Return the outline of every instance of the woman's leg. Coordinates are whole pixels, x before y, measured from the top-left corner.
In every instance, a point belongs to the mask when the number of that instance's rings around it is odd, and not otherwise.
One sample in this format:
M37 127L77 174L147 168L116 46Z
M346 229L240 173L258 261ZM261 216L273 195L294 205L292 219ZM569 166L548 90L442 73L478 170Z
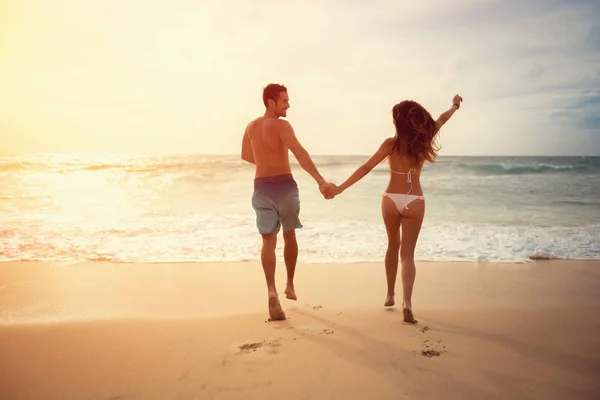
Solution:
M425 209L425 203L421 200L417 200L409 204L409 208L403 213L402 224L402 243L400 251L400 255L402 267L403 301L404 321L414 323L416 322L412 313L412 295L414 283L416 275L416 269L414 259L414 252L423 221Z
M382 203L382 213L388 239L388 244L385 259L385 264L387 284L387 297L383 306L390 307L395 305L395 286L397 274L400 245L401 240L400 236L401 216L395 204L390 198L383 196Z

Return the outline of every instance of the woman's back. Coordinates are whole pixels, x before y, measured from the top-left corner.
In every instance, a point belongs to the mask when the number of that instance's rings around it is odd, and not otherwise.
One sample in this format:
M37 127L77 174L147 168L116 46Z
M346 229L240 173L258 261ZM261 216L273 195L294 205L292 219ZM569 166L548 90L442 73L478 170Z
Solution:
M387 193L398 193L422 195L422 191L419 180L420 172L425 161L434 162L437 155L438 147L435 140L439 129L438 125L429 112L416 102L407 100L394 105L392 112L396 134L392 141L391 151L388 157L390 165L391 176L389 185L387 189Z
M388 157L388 161L390 169L390 180L386 192L389 193L399 193L421 195L423 194L419 179L423 164L423 161L419 164L415 163L414 160L402 156L392 149Z

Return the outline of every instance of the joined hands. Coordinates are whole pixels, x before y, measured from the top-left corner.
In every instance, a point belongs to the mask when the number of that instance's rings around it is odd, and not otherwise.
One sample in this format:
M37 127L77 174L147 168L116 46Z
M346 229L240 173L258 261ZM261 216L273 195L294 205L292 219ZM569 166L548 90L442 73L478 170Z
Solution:
M341 193L341 191L339 187L335 184L331 182L325 182L320 185L319 184L319 189L324 198L328 200L333 198L337 195Z

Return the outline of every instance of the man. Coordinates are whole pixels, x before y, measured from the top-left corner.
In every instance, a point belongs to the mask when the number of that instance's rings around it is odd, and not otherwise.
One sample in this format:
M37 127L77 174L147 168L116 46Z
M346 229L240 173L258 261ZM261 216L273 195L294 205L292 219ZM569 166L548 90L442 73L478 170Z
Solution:
M295 230L303 227L299 219L300 205L298 187L292 175L289 160L289 150L293 153L302 168L310 174L318 184L320 192L324 195L330 184L321 176L308 153L299 142L290 123L280 118L285 116L290 103L286 87L278 84L268 84L263 91L263 102L266 108L264 115L247 124L242 143L241 159L255 165L254 193L252 199L252 206L255 211L258 230L262 237L261 260L267 284L269 313L271 320L285 320L286 316L280 304L275 284L276 248L278 231L282 228L284 243L284 258L287 272L286 299L297 300L293 282L298 253Z

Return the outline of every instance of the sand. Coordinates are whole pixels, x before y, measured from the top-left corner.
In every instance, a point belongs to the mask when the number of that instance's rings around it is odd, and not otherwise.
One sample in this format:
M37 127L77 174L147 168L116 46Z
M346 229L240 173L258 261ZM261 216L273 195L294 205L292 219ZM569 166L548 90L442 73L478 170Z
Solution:
M284 299L285 268L280 264L277 273L281 302L289 318L285 321L267 322L267 295L259 263L163 264L58 263L54 262L0 264L0 400L92 399L97 400L160 399L591 399L600 397L600 261L541 261L522 264L466 263L419 263L413 304L417 325L403 324L399 295L396 308L385 308L385 276L381 264L298 264L296 284L297 302Z

